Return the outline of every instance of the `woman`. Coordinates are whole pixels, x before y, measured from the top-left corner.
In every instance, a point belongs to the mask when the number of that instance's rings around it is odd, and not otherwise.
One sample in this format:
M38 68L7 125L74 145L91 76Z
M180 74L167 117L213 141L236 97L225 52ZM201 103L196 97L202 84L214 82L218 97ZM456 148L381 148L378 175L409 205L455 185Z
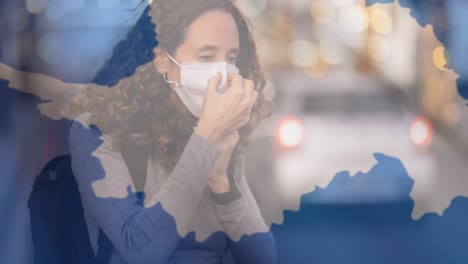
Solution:
M136 25L116 48L112 57L96 78L96 83L114 87L105 90L100 86L90 87L74 102L73 111L79 114L70 131L70 147L73 170L79 186L89 230L95 250L101 246L109 252L103 255L100 247L99 259L106 254L106 263L221 263L223 254L229 248L238 263L274 263L276 259L274 240L263 219L247 184L243 171L245 162L242 154L250 134L259 121L269 114L268 105L262 94L265 83L258 64L255 46L246 21L230 0L158 0L145 10ZM147 150L148 156L142 156L148 160L146 178L132 178L122 153L130 145L137 145ZM136 194L143 190L143 197ZM121 76L132 76L121 80Z

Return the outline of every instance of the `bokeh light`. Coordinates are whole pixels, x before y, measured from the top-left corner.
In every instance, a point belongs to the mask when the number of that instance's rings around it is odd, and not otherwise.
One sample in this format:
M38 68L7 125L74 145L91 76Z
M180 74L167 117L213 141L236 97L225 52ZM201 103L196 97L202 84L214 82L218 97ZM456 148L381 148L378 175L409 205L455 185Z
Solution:
M370 25L373 30L378 33L383 34L388 34L392 32L393 28L393 20L389 13L385 10L377 7L375 7L370 9Z
M336 12L335 7L329 2L331 1L322 1L318 0L316 1L311 1L310 8L310 12L313 19L319 23L330 23L336 20Z
M346 7L350 6L354 4L354 0L331 0L331 1L335 6L340 7Z
M364 8L357 6L353 6L344 8L340 11L339 16L339 24L342 29L346 32L353 33L360 33L364 31L368 28L369 24L369 18L368 14Z
M319 46L320 57L327 63L330 64L340 64L343 62L344 58L344 49L340 43L335 39L331 38L324 38L320 41Z
M445 66L447 63L446 55L445 52L445 48L440 46L441 47L436 47L433 52L433 60L434 64L438 69L442 70L446 70Z
M34 14L38 14L44 11L47 7L49 1L47 0L26 0L26 7L29 13Z
M279 122L277 130L277 134L278 140L282 147L291 148L297 147L302 141L304 136L304 128L302 122L296 117L292 116L288 116Z
M298 40L291 42L288 48L288 56L290 60L294 65L302 67L308 67L316 65L318 61L317 49L313 43L309 41L303 40Z
M62 42L58 36L58 35L50 33L45 33L39 40L37 48L39 56L50 65L56 65L60 63L62 59L61 58L60 51L63 50Z
M56 2L50 2L47 6L45 13L47 18L51 20L56 20L61 18L65 15L65 11L63 7L60 3Z
M369 38L368 45L368 53L370 57L374 60L378 62L382 62L389 58L389 57L391 53L391 47L390 45L386 39L380 36L373 36Z
M250 17L257 17L261 15L265 10L267 6L267 0L236 0L235 3L245 16Z
M432 126L430 122L427 118L420 116L413 120L410 126L410 138L413 143L418 146L423 147L428 146L432 139Z

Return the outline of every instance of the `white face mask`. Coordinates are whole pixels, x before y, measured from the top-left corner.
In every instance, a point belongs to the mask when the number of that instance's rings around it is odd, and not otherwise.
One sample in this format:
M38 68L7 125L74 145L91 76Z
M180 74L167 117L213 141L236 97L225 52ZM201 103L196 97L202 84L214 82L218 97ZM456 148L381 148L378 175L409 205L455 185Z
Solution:
M191 113L198 118L200 116L209 80L220 71L222 75L222 80L217 90L219 92L224 92L227 88L227 73L229 72L238 73L239 71L237 67L224 61L220 62L189 62L179 63L166 52L166 53L171 60L180 67L180 83L167 80L165 74L164 77L167 83L175 84L175 90L181 100Z

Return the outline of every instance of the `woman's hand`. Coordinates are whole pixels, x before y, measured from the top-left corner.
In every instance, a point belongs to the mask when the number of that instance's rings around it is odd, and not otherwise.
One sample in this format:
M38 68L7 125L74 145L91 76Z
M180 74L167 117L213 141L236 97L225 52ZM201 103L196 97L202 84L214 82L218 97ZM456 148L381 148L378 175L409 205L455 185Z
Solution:
M209 81L202 112L197 125L197 134L217 144L219 140L224 138L246 124L249 120L252 107L256 101L258 96L258 92L254 90L254 82L234 73L228 73L228 81L231 85L224 93L220 93L216 90L221 81L221 74L219 73L209 80Z
M221 148L222 152L221 156L217 160L209 178L208 184L212 192L216 193L220 193L229 192L230 190L229 180L227 175L227 171L231 158L233 151L239 140L239 134L237 130L235 130L220 141L218 145Z

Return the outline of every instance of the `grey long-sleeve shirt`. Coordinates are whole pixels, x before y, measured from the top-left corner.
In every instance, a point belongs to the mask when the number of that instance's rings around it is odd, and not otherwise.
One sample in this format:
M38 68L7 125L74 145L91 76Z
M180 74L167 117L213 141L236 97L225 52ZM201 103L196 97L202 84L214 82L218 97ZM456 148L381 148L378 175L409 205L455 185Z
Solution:
M144 189L144 199L140 200L136 194L133 182L121 152L112 148L109 136L101 134L99 130L88 123L90 114L83 114L73 123L70 133L70 148L72 160L72 168L78 183L92 244L95 250L99 227L114 245L110 263L219 263L221 255L228 245L239 263L274 263L276 259L275 242L262 217L244 176L244 160L234 165L233 178L241 194L239 198L226 204L218 204L211 199L207 183L211 170L222 151L216 146L193 132L175 168L168 175L153 157L148 157L147 178Z

